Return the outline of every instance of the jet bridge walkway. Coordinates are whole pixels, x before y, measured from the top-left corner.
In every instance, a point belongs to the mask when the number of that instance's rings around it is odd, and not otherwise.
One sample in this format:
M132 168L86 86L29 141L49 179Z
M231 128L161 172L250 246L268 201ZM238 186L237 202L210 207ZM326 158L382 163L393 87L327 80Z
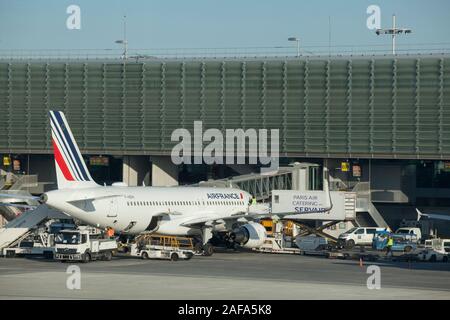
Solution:
M272 190L288 190L292 189L293 172L297 169L293 167L280 167L277 172L266 174L260 174L254 173L236 176L231 178L212 180L201 182L197 185L201 187L234 187L246 191L255 197L257 201L263 202L270 199Z

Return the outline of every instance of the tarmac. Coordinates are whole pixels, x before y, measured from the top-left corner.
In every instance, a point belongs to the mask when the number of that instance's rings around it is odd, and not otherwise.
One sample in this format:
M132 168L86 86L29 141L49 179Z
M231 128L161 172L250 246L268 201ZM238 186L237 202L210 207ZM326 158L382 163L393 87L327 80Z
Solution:
M0 258L0 299L192 299L196 300L227 299L234 300L243 299L450 299L450 263L404 262L366 262L361 267L358 261L329 259L317 257L246 252L221 252L209 257L197 256L187 261L147 260L122 256L114 257L112 261L97 261L86 264L75 264L81 269L80 281L71 282L72 274L66 270L74 264L35 258ZM369 265L376 265L380 267L380 289L368 289L367 282L371 274L366 272ZM68 289L67 282L71 288L75 282L80 284L80 289Z

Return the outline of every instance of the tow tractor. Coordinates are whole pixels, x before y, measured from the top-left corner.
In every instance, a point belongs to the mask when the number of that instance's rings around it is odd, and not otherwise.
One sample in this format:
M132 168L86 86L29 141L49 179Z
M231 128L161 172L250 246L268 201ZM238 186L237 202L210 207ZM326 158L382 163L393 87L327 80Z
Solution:
M192 239L186 237L166 236L151 234L147 235L140 235L131 246L130 255L136 257L140 257L143 259L162 259L176 261L180 259L189 260L194 256L194 247Z
M98 231L97 229L85 226L81 226L75 230L63 230L55 236L55 251L54 258L63 262L68 260L73 261L81 261L86 263L91 261L100 259L108 261L112 259L112 255L117 249L117 244L115 239L103 238L103 234Z
M448 262L450 253L450 239L431 239L425 241L425 249L419 252L418 256L419 260L424 261L436 262L440 261L444 262Z

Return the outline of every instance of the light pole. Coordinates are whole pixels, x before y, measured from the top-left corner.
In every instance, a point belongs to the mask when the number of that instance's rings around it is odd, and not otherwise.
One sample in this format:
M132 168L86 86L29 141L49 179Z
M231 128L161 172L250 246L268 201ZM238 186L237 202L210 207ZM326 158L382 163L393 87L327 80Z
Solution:
M296 37L290 37L289 36L288 41L295 41L297 44L297 57L301 56L300 55L300 39Z
M392 28L382 29L376 29L376 31L375 31L377 35L383 34L387 34L392 36L392 54L395 55L396 53L396 36L399 34L408 34L412 33L412 30L407 28L397 28L396 25L396 18L395 13L392 17L392 24L393 22Z
M123 44L124 50L122 55L122 59L126 60L128 55L128 48L127 50L128 43L126 35L126 14L124 17L124 35L123 39L119 40L116 40L115 43L119 44Z

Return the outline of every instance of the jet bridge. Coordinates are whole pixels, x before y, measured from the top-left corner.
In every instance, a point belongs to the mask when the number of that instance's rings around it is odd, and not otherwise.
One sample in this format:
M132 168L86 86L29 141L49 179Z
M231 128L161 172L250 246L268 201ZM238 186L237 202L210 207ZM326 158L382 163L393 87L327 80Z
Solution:
M299 163L297 162L287 167L281 167L275 172L261 174L257 173L246 174L224 179L212 180L204 181L196 184L201 187L234 187L246 191L255 197L257 201L263 202L270 201L272 194L272 190L319 190L321 187L321 173L319 172L320 166L316 164L308 163Z

